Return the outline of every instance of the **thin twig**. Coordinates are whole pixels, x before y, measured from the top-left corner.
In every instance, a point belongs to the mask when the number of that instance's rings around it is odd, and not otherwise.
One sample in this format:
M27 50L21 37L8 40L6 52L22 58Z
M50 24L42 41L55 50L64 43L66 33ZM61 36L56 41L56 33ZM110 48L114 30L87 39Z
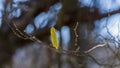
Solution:
M78 34L77 34L78 22L77 22L74 29L75 37L75 46L79 45L78 44Z
M99 44L93 47L86 51L84 52L87 53L88 53L94 50L99 47L103 47L107 45L109 43L107 42L103 43L105 44Z

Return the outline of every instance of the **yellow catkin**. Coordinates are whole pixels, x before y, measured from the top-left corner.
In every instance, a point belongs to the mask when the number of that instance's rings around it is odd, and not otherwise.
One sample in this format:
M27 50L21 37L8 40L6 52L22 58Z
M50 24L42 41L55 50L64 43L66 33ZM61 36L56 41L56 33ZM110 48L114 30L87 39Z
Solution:
M57 50L59 48L58 37L57 36L56 29L53 27L52 26L50 30L52 43L53 47L55 47Z

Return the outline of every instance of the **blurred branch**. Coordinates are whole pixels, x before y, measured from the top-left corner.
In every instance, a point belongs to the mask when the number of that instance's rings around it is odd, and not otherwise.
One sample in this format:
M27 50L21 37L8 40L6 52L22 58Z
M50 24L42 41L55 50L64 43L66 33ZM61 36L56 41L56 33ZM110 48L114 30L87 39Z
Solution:
M78 21L83 22L91 22L92 23L96 20L103 19L101 18L108 17L108 14L108 13L100 14L102 13L100 13L98 8L95 7L91 9L95 10L92 12L90 12L91 8L89 7L81 7L83 8L79 8L80 16L79 14L80 18L79 17L80 20ZM109 15L114 15L112 14L120 13L120 9L117 10L110 12L109 11Z

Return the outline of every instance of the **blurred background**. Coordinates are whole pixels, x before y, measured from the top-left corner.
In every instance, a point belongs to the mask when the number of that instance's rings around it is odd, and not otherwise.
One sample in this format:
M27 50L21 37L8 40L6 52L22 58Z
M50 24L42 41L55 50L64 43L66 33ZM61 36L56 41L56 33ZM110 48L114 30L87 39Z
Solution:
M120 33L119 35L120 29L120 0L0 0L0 68L120 68ZM53 25L56 28L60 46L63 49L68 51L64 54L62 54L57 52L53 49L49 48L50 45L51 47L51 42L50 29ZM33 40L29 38L36 36L37 40ZM75 51L77 52L72 52Z

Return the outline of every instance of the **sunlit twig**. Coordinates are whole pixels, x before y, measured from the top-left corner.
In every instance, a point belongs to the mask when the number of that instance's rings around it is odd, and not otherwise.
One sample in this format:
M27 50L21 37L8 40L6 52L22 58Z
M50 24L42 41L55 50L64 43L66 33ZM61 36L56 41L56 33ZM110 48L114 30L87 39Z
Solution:
M77 27L78 29L78 22L77 22L74 29L75 37L75 46L77 46L78 40Z
M103 47L107 45L109 43L107 42L103 43L105 44L99 44L93 47L86 51L84 52L87 53L88 53L94 50L99 47Z

